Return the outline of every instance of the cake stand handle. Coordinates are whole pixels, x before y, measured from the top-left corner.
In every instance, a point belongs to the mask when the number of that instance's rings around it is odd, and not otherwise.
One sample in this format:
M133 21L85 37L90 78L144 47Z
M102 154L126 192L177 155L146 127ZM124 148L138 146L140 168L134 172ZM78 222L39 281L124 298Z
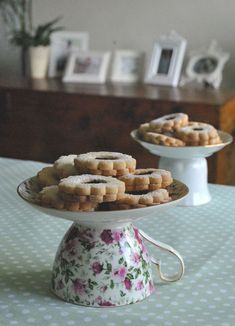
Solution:
M154 259L156 258L151 257L151 259L152 263L156 265L161 280L167 282L174 282L179 280L183 277L184 273L184 268L185 270L183 258L181 256L175 249L170 246L159 241L154 240L154 239L149 236L144 232L141 230L139 230L139 234L145 239L152 244L162 250L167 252L178 258L179 264L179 268L178 272L174 275L171 276L165 275L161 272L161 261Z

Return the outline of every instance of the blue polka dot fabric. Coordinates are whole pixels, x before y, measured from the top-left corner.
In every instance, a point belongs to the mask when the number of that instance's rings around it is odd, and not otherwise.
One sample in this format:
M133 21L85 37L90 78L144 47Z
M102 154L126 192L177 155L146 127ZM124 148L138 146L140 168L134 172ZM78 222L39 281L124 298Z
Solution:
M52 266L58 245L72 222L40 213L19 197L16 191L17 185L23 180L36 174L45 164L37 162L0 158L1 183L0 195L0 325L45 325L49 326L66 325L94 325L98 326L141 325L147 326L166 325L213 325L232 326L235 322L235 211L235 186L208 185L213 199L208 204L192 207L173 207L138 221L136 225L152 237L173 247L182 255L185 263L185 275L180 281L168 284L161 282L154 267L153 272L155 279L156 292L140 303L114 308L89 308L64 302L53 295L50 288ZM161 260L163 265L163 273L174 274L178 267L177 262L173 257L159 251L154 246L146 244L151 255Z

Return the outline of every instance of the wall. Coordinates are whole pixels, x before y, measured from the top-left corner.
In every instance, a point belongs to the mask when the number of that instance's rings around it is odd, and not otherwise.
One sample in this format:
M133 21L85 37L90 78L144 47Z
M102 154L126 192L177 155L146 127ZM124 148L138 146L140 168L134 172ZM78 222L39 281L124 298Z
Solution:
M231 54L231 58L225 67L223 85L233 87L235 79L235 47L234 36L235 22L234 18L235 6L234 0L149 0L42 0L38 1L34 0L33 5L34 20L35 24L49 20L57 16L63 15L62 24L69 30L88 31L90 35L90 48L97 50L132 49L142 50L146 52L148 60L155 40L162 34L174 29L188 40L188 44L187 53L192 50L208 45L211 39L217 39L220 46ZM4 32L4 28L0 24L0 34L1 38L0 43L0 74L6 71L19 71L18 66L19 58L18 51L8 44Z

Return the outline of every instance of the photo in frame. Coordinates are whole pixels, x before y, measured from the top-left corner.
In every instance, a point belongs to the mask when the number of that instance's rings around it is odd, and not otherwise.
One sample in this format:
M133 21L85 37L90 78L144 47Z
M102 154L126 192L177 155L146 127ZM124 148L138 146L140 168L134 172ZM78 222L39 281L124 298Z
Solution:
M179 81L181 73L187 42L183 37L176 33L173 31L166 35L162 35L159 40L155 42L151 57L150 63L148 67L147 72L145 76L145 83L150 84L162 85L166 85L175 87L178 86Z
M104 83L106 82L111 53L109 52L90 51L86 52L82 51L73 51L70 55L67 64L65 72L63 79L63 82L70 82L91 83Z
M48 72L48 77L54 78L55 77L62 77L64 73L68 58L70 53L75 50L80 51L88 51L89 47L89 34L86 32L61 31L60 31L52 33L51 38L50 54Z
M218 45L217 41L213 40L207 48L200 50L192 52L186 66L185 76L183 76L181 82L180 80L180 85L183 86L188 83L195 82L205 87L219 88L222 81L222 74L225 63L227 62L230 56L229 53L224 52Z
M112 83L113 82L134 83L139 81L141 77L143 61L143 53L135 51L129 50L116 50L114 53L114 57L112 66L111 79Z

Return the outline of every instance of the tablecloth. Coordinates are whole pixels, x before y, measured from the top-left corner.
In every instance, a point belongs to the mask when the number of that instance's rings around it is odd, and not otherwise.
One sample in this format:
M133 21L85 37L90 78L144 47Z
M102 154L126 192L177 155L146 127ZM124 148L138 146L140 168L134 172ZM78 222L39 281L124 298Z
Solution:
M50 284L52 265L57 248L63 236L72 222L40 213L18 196L16 190L18 184L25 179L33 175L42 168L45 164L37 162L0 158L0 269L0 325L48 325L52 326L63 325L93 325L98 326L141 325L149 326L162 325L220 325L227 326L235 324L235 204L235 187L218 185L208 185L213 199L206 205L190 207L173 207L158 214L154 214L136 222L136 226L142 229L151 236L174 247L183 257L185 264L185 275L179 282L168 284L162 283L155 272L156 292L141 302L126 306L114 308L91 308L70 304L62 301L53 295L50 290ZM148 247L151 254L159 258L164 262L163 266L164 272L173 273L177 266L177 262L166 254L162 254L150 245Z

